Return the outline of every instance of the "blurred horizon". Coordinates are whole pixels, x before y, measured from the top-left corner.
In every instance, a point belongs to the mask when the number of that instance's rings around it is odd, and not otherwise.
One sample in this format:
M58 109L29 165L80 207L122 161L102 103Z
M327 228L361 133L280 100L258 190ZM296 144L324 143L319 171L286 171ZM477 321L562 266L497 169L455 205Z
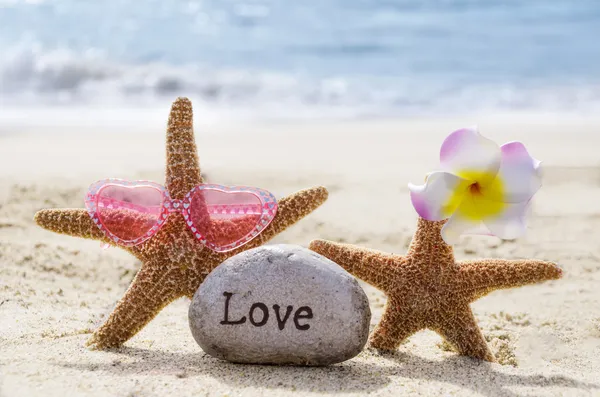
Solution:
M600 3L595 0L572 2L552 0L396 0L345 0L289 2L269 0L146 1L142 3L117 0L86 2L71 0L0 0L0 109L35 107L109 107L154 108L180 95L188 96L205 109L260 118L326 118L383 117L452 114L476 111L527 111L593 113L600 108Z

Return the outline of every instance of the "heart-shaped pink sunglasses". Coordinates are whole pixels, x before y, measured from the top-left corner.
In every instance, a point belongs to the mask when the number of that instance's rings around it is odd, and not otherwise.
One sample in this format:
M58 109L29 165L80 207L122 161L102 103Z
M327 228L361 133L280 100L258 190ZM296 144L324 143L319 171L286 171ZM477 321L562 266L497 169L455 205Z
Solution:
M108 179L99 181L91 185L85 199L86 208L93 222L115 243L125 246L134 246L142 243L157 233L169 215L175 212L181 213L188 227L194 235L203 245L216 252L226 252L246 244L264 230L274 218L278 208L276 198L269 192L258 188L238 186L226 186L211 184L200 184L191 189L182 200L171 199L167 189L162 185L148 181L128 181L117 179Z

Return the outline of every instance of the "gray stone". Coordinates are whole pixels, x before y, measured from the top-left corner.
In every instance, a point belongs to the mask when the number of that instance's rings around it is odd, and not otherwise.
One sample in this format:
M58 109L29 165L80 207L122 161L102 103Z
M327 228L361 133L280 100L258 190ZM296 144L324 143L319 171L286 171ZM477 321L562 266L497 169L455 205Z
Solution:
M302 247L282 244L258 247L241 253L228 259L211 272L194 295L189 311L190 328L195 339L204 351L212 356L232 362L262 364L325 365L345 361L357 355L367 342L371 314L367 297L357 281L336 264L323 256Z

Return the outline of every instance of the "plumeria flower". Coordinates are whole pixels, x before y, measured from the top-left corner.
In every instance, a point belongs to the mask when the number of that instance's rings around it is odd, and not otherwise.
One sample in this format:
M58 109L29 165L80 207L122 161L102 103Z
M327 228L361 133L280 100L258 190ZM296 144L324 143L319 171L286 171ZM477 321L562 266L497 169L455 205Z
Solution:
M519 142L510 142L499 147L496 143L480 135L476 127L459 129L451 134L443 142L440 153L441 170L428 174L424 185L408 184L413 205L419 215L426 220L438 221L450 218L442 230L442 237L447 244L455 244L462 233L479 234L492 234L504 239L513 239L525 233L525 214L532 197L541 186L540 161L531 157L523 144Z

